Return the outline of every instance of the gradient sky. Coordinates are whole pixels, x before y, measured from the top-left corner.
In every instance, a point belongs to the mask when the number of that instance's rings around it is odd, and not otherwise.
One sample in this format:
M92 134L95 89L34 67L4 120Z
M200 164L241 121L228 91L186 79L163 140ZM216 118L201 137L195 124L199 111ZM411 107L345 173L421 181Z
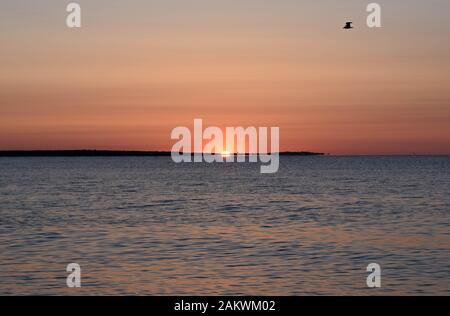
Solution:
M381 1L383 29L369 29L365 24L367 14L364 7L371 1L349 0L302 1L298 0L165 0L152 1L78 0L82 8L82 29L68 29L65 25L67 0L1 0L0 5L0 149L114 149L169 150L174 142L170 138L170 131L177 126L192 127L194 118L202 118L208 126L280 126L280 150L306 150L340 154L450 154L450 0L411 0ZM353 20L357 29L348 32L341 29L346 20Z

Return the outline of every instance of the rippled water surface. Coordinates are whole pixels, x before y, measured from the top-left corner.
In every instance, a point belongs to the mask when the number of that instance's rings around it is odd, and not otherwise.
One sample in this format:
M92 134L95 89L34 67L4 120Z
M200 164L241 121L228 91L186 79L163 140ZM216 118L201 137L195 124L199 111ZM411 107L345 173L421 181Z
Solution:
M143 294L147 295L168 294L210 295L216 294L281 295L323 294L450 294L450 157L283 157L279 172L272 175L259 174L259 164L175 164L167 157L17 158L0 158L0 294ZM82 286L79 290L66 288L66 265L72 262L80 263L82 271ZM366 266L372 262L380 263L382 270L382 288L369 290L366 285Z

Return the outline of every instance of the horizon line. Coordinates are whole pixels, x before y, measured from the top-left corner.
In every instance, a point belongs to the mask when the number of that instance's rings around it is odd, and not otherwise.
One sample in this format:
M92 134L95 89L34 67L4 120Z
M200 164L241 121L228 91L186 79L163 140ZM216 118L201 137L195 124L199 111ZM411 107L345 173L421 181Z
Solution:
M34 149L28 150L16 149L6 150L0 149L0 157L14 157L39 156L43 157L48 156L127 156L167 156L171 155L173 151L155 150L123 150L101 149ZM287 156L291 155L304 156L393 156L391 157L400 156L450 156L450 153L380 153L347 153L341 154L305 151L281 151L277 154ZM259 155L262 153L230 153L230 155ZM200 153L186 152L186 154L196 155L207 154L211 154L209 153ZM221 155L221 153L210 153L213 155ZM265 153L269 155L273 153ZM183 154L185 152L179 152Z

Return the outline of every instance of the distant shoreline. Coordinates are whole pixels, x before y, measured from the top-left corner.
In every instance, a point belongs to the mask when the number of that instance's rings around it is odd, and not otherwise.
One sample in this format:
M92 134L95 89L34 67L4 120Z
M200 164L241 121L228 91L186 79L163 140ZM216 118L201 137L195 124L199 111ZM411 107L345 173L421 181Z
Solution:
M171 151L126 151L104 150L12 150L8 151L0 151L0 157L112 157L116 156L120 157L127 156L171 156ZM319 153L304 151L298 152L280 152L279 154L283 156L315 156L326 155L323 153Z

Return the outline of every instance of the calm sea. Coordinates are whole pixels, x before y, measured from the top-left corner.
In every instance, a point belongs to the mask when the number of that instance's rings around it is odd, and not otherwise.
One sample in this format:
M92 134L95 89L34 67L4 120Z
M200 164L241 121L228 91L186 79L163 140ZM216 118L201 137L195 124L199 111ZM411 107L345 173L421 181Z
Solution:
M259 174L259 164L174 164L169 157L15 158L0 158L0 294L57 294L226 295L230 294L265 295L342 294L370 295L377 294L450 294L450 157L283 157L277 174ZM369 289L366 285L366 266L372 262L381 265L381 289ZM81 266L81 289L69 289L66 285L66 265L73 262Z

